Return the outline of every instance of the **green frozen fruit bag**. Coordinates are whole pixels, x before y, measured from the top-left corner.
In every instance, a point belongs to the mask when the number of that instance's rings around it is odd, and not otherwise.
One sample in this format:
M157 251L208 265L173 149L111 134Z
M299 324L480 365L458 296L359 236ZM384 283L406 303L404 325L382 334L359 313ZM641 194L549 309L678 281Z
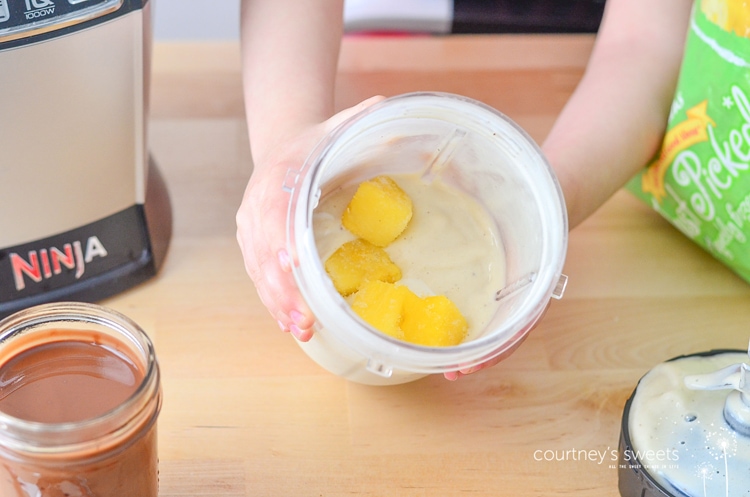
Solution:
M750 283L750 28L750 3L743 0L696 0L687 36L684 58L662 148L647 166L626 187L650 205L686 235Z

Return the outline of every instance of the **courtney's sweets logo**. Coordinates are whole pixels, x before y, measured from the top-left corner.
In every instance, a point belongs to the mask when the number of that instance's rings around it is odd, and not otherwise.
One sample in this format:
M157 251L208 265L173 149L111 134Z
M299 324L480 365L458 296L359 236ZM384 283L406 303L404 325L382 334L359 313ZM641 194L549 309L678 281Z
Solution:
M541 449L534 451L533 456L534 460L551 462L554 461L589 461L601 464L606 460L617 460L618 456L617 450L609 447L605 450L589 449L549 449L545 450Z
M85 248L80 240L66 243L60 247L49 247L29 251L25 257L15 252L10 252L9 257L16 291L20 291L26 288L26 279L29 278L30 282L39 283L44 279L49 279L61 274L64 268L71 271L75 270L75 278L80 279L85 270L85 265L91 262L97 257L103 258L109 254L97 236L90 236L86 242Z
M676 464L679 459L678 451L674 449L635 451L629 448L624 450L621 458L618 449L608 447L604 449L538 449L533 452L533 460L541 462L590 462L601 465L607 461L610 468L616 468L618 464L627 467L661 467Z
M655 450L637 451L636 452L629 448L623 451L623 462L630 463L644 462L657 463L675 462L679 460L679 456L676 449Z
M51 0L25 0L25 5L26 9L24 15L27 20L31 20L48 16L54 14L55 10L55 3Z

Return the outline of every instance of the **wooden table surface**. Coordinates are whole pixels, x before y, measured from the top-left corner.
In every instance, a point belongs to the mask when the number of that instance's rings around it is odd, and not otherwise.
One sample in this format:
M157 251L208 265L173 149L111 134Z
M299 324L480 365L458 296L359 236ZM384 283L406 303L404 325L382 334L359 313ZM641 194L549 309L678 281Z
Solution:
M164 268L155 279L104 302L134 318L154 339L162 370L165 399L159 422L162 496L507 496L617 497L617 475L610 452L617 447L623 405L640 377L655 364L677 355L723 347L746 348L750 335L750 287L627 193L621 192L571 234L565 271L570 280L564 299L553 302L545 318L513 356L496 367L450 383L438 375L397 387L370 387L346 382L315 365L264 310L245 271L235 239L234 215L252 168L243 114L238 46L234 43L200 44L157 44L154 48L150 136L152 152L169 185L174 213L174 236ZM451 91L479 99L508 114L540 142L582 74L594 39L590 36L349 37L344 41L337 99L340 108L376 93L388 95L417 90ZM581 450L603 453L601 460L580 457Z

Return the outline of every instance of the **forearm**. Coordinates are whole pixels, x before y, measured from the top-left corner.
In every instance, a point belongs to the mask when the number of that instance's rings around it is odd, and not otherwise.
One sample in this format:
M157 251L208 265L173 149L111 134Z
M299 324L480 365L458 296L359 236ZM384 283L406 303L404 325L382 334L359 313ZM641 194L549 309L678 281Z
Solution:
M559 178L566 200L571 228L586 219L643 167L658 149L663 135L679 71L691 3L686 0L609 0L604 21L584 77L553 127L543 146L545 152Z
M308 125L321 122L334 114L334 84L342 31L343 0L242 0L241 17L243 81L246 113L253 157L256 164L263 164L266 154Z

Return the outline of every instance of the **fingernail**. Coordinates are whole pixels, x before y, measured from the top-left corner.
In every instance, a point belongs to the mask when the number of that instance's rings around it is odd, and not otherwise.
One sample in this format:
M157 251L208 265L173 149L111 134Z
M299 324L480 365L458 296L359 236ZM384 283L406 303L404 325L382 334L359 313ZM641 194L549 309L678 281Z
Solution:
M286 250L280 250L277 255L278 257L279 263L282 269L287 272L291 270L291 260L289 254Z
M289 331L285 325L281 320L277 320L277 323L281 330L287 332Z
M289 330L293 336L299 340L304 341L304 340L306 333L302 330L295 324L291 324L289 327Z
M459 373L454 371L452 372L445 372L444 375L445 379L447 379L449 381L455 381L458 379L459 375Z
M289 314L289 316L295 324L300 325L304 321L305 317L302 313L296 310L292 310Z

